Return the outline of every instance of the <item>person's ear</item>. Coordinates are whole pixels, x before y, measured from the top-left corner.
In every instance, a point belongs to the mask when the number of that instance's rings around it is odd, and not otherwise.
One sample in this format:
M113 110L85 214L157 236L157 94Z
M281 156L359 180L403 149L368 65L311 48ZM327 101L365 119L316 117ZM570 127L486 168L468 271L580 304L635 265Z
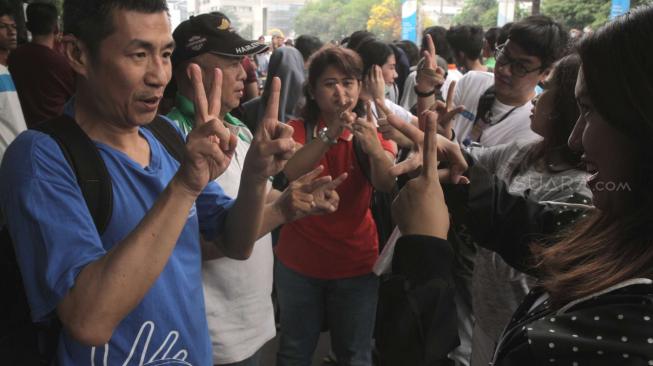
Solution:
M78 39L72 35L66 35L61 39L64 46L64 53L70 65L76 73L82 76L87 76L90 62L90 57L88 48Z

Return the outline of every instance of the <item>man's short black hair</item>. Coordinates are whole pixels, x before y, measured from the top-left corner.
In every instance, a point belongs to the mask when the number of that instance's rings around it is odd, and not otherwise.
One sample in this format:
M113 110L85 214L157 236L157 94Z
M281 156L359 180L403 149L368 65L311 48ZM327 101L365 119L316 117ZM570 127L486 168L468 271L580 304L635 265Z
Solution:
M323 43L318 37L310 35L301 35L295 39L295 48L300 51L305 62L309 57L323 46Z
M424 30L422 39L421 48L421 52L427 50L426 35L431 35L436 48L437 55L443 58L450 64L454 64L455 62L451 48L447 41L446 36L447 30L440 26L433 26Z
M394 43L395 45L403 50L408 58L410 66L415 66L419 61L420 56L418 47L415 43L409 40L403 40Z
M376 39L375 34L365 30L359 30L353 32L350 36L347 42L347 48L355 50L363 43L367 41Z
M542 64L542 68L547 68L567 53L568 49L569 36L567 31L565 31L561 25L550 18L542 15L531 16L513 24L509 32L508 39L518 45L528 54L539 58Z
M26 28L34 35L45 35L52 34L56 28L58 17L58 12L56 6L50 3L32 3L28 5L26 12Z
M458 26L454 26L449 29L446 34L446 38L455 53L462 52L467 60L475 60L479 59L483 45L483 39L484 35L481 27L475 26L460 25Z
M63 18L64 32L75 36L82 41L92 55L97 55L101 41L103 40L114 32L113 15L113 10L128 10L141 12L150 14L160 12L167 12L168 8L165 0L65 0Z
M4 16L7 15L13 18L15 18L15 9L5 0L0 0L0 16Z
M506 43L507 42L510 31L514 23L513 22L509 22L505 24L500 28L498 36L497 35L496 45L502 45Z
M496 27L492 27L487 30L484 35L485 40L489 46L490 50L491 51L495 51L497 43L498 38L501 31L500 28Z

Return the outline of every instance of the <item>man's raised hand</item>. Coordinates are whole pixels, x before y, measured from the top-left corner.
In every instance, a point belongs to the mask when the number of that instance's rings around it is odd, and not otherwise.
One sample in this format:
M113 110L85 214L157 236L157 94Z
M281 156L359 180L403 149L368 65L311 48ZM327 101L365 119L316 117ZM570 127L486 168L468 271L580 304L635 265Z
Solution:
M193 99L195 108L195 124L193 130L188 134L186 142L186 154L178 172L181 182L188 191L198 195L210 181L215 179L227 169L236 146L237 140L224 125L220 118L222 74L220 70L216 68L213 76L213 80L209 96L207 97L202 77L202 71L198 65L191 63L187 69L187 74L191 80L194 93Z
M444 84L445 78L445 70L437 66L437 55L435 45L430 35L426 35L427 49L423 53L423 58L417 71L416 80L416 87L418 91L426 93L439 88Z
M277 174L283 169L286 163L293 155L295 151L295 143L292 138L293 128L278 121L278 117L281 83L279 78L275 77L272 83L271 92L268 99L264 115L260 126L256 132L245 161L245 170L262 181L266 181L269 177Z

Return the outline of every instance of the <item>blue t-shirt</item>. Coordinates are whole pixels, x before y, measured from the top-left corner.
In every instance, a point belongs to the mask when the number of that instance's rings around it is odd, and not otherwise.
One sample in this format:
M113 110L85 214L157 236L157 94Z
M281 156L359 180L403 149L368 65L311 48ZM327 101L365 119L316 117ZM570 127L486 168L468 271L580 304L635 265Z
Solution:
M179 164L147 129L140 128L140 133L150 144L151 158L149 166L143 168L123 153L101 143L96 144L111 176L113 191L113 208L110 223L101 237L97 232L73 172L56 142L44 133L33 131L23 132L7 150L0 171L0 201L16 250L34 321L46 320L51 315L84 266L100 258L132 231L145 215L177 171ZM201 277L201 253L199 243L199 233L210 239L216 238L221 229L228 209L234 203L215 182L210 182L188 214L188 220L163 271L139 305L117 326L109 343L105 346L91 347L79 343L62 332L57 356L61 365L211 365L211 348L205 314Z

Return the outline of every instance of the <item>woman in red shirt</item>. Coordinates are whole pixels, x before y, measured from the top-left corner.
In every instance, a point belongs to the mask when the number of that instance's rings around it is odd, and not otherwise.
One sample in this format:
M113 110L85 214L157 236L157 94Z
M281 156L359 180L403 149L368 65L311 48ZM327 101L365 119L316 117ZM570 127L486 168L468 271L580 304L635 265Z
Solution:
M328 47L317 52L311 59L305 91L307 102L303 112L303 119L288 122L294 129L294 139L302 146L288 162L284 172L290 181L319 165L324 166L324 173L335 177L347 172L348 177L337 189L340 196L340 207L332 214L298 220L283 227L276 249L277 261L275 275L281 313L281 339L277 365L309 365L324 321L331 331L332 346L340 365L371 365L371 348L377 298L378 280L371 271L378 254L378 241L376 227L369 208L372 190L391 191L395 185L395 178L386 172L393 164L396 147L393 143L382 138L372 120L364 117L367 106L359 99L363 66L361 59L355 52L339 47Z

